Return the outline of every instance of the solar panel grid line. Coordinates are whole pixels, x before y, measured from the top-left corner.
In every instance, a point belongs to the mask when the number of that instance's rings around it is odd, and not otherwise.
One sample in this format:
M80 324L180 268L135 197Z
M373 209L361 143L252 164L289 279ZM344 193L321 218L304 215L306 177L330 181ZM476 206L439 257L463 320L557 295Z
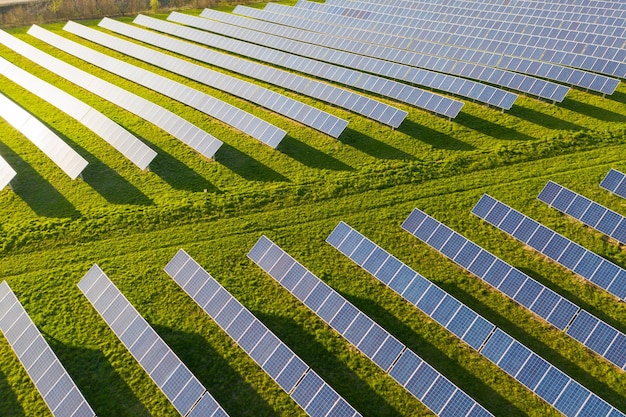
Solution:
M58 417L92 417L96 415L71 378L7 283L3 281L0 285L0 332L4 334L12 349L27 372L53 416Z
M95 263L77 285L97 312L148 375L183 417L193 412L194 408L204 396L210 395L197 379L125 297L115 285ZM123 327L118 327L117 320L127 321L127 325ZM119 313L111 316L111 309Z
M187 42L109 19L103 19L98 25L115 32L149 44L245 75L327 102L337 105L395 128L399 126L406 116L407 112L370 98L327 84L282 70L234 56L215 51ZM189 33L186 27L140 15L135 19L136 23L149 26L160 31L179 36ZM336 97L340 92L344 92L353 104L338 103ZM298 89L294 85L294 80L299 80L302 87Z
M529 240L525 234L528 229L521 229L523 221L533 224L536 228L540 228L552 236L549 243L558 239L566 245L558 254L547 253L548 246L540 252L567 269L575 273L579 276L623 300L626 296L626 270L592 252L517 211L493 198L485 194L471 212L481 218L525 244L529 244ZM486 217L496 206L508 209L509 216L510 212L519 219L518 230L522 230L521 234L516 231L512 234L500 224L504 219L497 222L490 221ZM611 268L613 272L608 281L600 274L595 273L602 268ZM489 205L488 213L484 214L478 205ZM533 249L538 250L536 246L530 245ZM587 271L589 264L592 269Z
M331 64L273 49L258 44L254 46L248 42L231 38L227 45L221 45L222 48L226 48L230 51L267 62L271 61L282 66L360 89L398 100L422 109L451 118L456 117L463 106L462 102L445 97L372 74L360 72L352 69L338 67ZM199 27L204 30L211 30L226 33L235 38L247 38L249 42L269 44L268 36L263 36L258 32L251 34L240 28L236 28L217 22L211 22L207 19L192 16L174 12L168 16L168 20L194 27ZM204 32L200 37L199 41L205 44L209 43L208 39L215 39L216 35L210 36L209 32ZM404 97L396 93L400 86L413 92L411 96ZM302 66L306 63L307 67Z
M259 320L255 317L220 284L209 274L184 250L180 249L164 269L199 306L282 388L311 416L359 416L361 415L327 384L288 347ZM191 289L197 287L204 288L211 285L213 294L206 302L200 300ZM248 315L250 323L243 331L231 329L239 316L244 313ZM222 313L231 304L236 304L238 308L236 315L226 322L221 318ZM279 362L279 369L272 372L267 366L269 362L274 362L284 356L286 351L288 357L287 361ZM222 304L221 308L213 310L209 307L215 297L218 297L218 293L224 294L223 300L217 301ZM248 331L254 327L260 331L256 338L249 342ZM311 380L321 382L316 386L308 387ZM289 369L292 363L298 366L295 371ZM282 379L283 375L290 380L289 385ZM262 353L257 353L257 347ZM268 344L267 340L274 341ZM202 277L196 277L200 273Z
M141 169L145 170L157 154L151 149L125 129L95 109L53 85L47 83L0 57L5 63L0 73L14 82L63 111L93 131L114 147Z
M191 139L174 135L177 139L190 146L207 158L212 158L221 145L222 142L183 119L166 110L161 107L123 89L68 64L0 30L0 42L9 48L30 60L43 66L54 73L116 105L146 120L150 121L155 114L168 114L182 125L187 127ZM28 30L37 30L35 25ZM156 125L167 131L165 126Z
M0 155L0 192L6 188L6 187L11 185L11 181L16 177L17 173L5 159Z
M314 39L312 33L295 28L291 28L231 14L210 9L205 9L200 16L223 23L234 25L290 39L297 42L306 42L318 48L329 48L342 51L348 54L341 62L333 60L332 62L395 79L422 85L469 98L508 110L516 100L517 95L503 90L472 81L462 79L449 72L446 74L429 72L434 68L417 70L413 67L383 59L380 55L357 50L359 45L355 42L339 44L340 38L323 37L318 33ZM464 93L466 89L478 90L479 92L471 96ZM302 51L302 55L318 58L323 54L312 55ZM299 43L287 51L295 52L295 48L305 44ZM253 9L254 12L265 13L261 10Z
M600 188L601 187L616 195L626 199L626 183L624 179L626 175L621 172L617 170L612 168L603 179L600 184Z
M31 28L28 33L45 42L61 50L115 74L151 89L197 109L237 129L274 148L279 144L281 139L286 135L285 131L261 119L205 93L200 93L203 100L199 103L187 98L192 94L199 96L194 89L183 84L99 52L49 31L42 29L35 30ZM245 130L251 117L255 122L255 126L261 128L265 127L261 134L257 135L249 129Z
M451 54L445 57L455 58L453 51L460 49L474 50L481 59L471 58L473 62L544 77L546 72L530 64L540 63L533 58L538 54L537 50L526 46L475 37L470 34L452 34L437 30L424 29L419 25L414 27L351 18L346 16L320 12L270 3L265 7L273 11L280 8L280 13L288 15L301 15L305 12L312 12L305 15L310 23L301 27L313 31L335 33L339 36L376 43L384 43L389 46L441 56L441 49ZM572 54L565 54L551 49L542 59L542 67L565 70L565 66L581 67L579 69L566 71L568 75L555 80L612 95L620 81L609 76L623 77L626 72L626 64L621 64L619 60L611 61L587 58ZM510 65L511 60L524 62L528 67L519 68L518 64ZM594 74L594 72L602 72L606 68L606 75ZM486 41L489 46L482 46ZM464 61L471 57L465 56ZM550 77L556 76L550 72Z
M323 282L266 237L262 236L248 253L248 257L314 312L332 328L345 338L363 354L388 373L402 386L437 415L445 415L446 411L451 412L459 404L451 404L449 400L451 395L458 393L464 398L472 400L457 387L452 384L441 374L432 368L428 367L435 376L426 388L419 392L409 387L409 382L399 377L398 373L406 373L407 369L402 365L404 357L413 357L419 361L417 365L413 364L414 368L408 369L409 376L415 375L418 367L424 363L421 359L372 320L361 312L333 289L328 287L334 299L340 301L329 311L325 311L326 302L320 305L312 304L307 294L300 293L298 289L301 282L306 279L318 286ZM350 308L353 314L348 324L339 322L335 320L344 308ZM279 267L282 259L287 259L290 272L297 268L296 276L297 284L293 286L294 275L284 271L284 263ZM387 346L389 340L393 348L386 358L381 358L379 354L383 346ZM491 415L489 412L474 402L477 415ZM381 345L378 341L382 335L384 341ZM448 393L441 387L447 387ZM346 316L344 312L341 321Z

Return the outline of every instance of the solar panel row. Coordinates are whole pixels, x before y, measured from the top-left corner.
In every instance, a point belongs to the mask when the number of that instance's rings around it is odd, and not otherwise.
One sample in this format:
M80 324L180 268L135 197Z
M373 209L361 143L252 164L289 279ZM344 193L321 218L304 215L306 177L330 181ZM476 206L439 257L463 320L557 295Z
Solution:
M55 417L93 417L95 414L61 363L39 331L5 280L0 285L0 330L4 335L50 410Z
M134 39L207 63L275 85L330 103L365 116L395 128L399 126L407 115L407 112L381 102L347 90L309 78L227 54L211 50L207 48L110 19L105 18L99 22L99 26ZM152 27L158 30L183 37L184 34L194 30L160 20L140 15L134 20L138 23L146 25L150 22Z
M287 393L312 417L348 417L361 415L327 384L304 362L233 296L181 248L164 269L202 309Z
M204 387L119 290L95 263L78 284L79 288L110 328L177 410L183 417L197 415L220 417L228 417L225 412L210 395ZM194 410L201 402L203 411L210 409L211 413L203 414Z
M308 105L252 83L207 68L176 57L159 52L73 22L69 22L65 25L64 30L101 45L194 80L253 102L306 125L314 128L335 138L339 136L347 126L348 122L337 117Z
M313 53L306 52L302 54L325 62L330 51L337 50L347 52L338 59L330 62L404 81L421 85L476 100L500 108L509 110L517 98L517 95L491 86L437 72L422 70L415 67L425 67L419 65L409 66L398 63L391 59L386 59L386 55L397 51L381 51L381 47L375 48L381 52L385 52L384 56L376 56L364 49L372 49L372 45L353 41L349 41L334 37L249 18L209 9L205 9L201 14L202 17L220 22L290 39L297 41L288 44L286 51L300 54L299 50L303 47L311 48ZM440 71L440 68L426 68L430 70ZM263 13L260 9L252 9L256 12ZM425 62L431 60L423 56ZM450 70L441 72L451 74ZM312 49L309 45L316 45Z
M166 109L125 90L66 63L0 30L0 42L12 50L54 73L89 91L94 94L121 107L158 126L208 158L212 158L221 145L222 142ZM38 32L38 26L32 26L28 32Z
M626 218L619 214L602 206L595 202L552 181L549 181L537 197L539 200L560 211L607 235L621 243L626 243Z
M72 179L76 179L89 163L40 120L33 116L23 108L4 95L0 93L0 117L4 119L13 127L25 136L43 152Z
M259 45L252 42L271 43L267 36L262 36L258 33L247 34L250 42L245 42L212 34L208 32L199 32L194 40L212 46L266 62L274 63L281 66L367 91L398 100L435 113L451 118L456 117L463 105L462 102L428 92L415 87L377 76L321 62L308 58L291 54ZM239 37L244 35L243 29L238 28L230 29L224 25L217 22L213 23L206 19L174 12L168 16L168 20L187 25L209 30L217 30L221 33L228 33L233 37ZM335 55L342 54L336 50Z
M80 122L93 131L114 147L141 169L146 169L157 153L142 142L125 129L95 109L62 90L36 77L0 57L0 73L22 87L53 105Z
M626 198L626 181L623 181L626 175L612 168L601 182L600 186L605 189L623 198Z
M410 283L406 290L401 289L402 297L457 335L446 323L455 323L456 329L462 322L467 329L467 324L480 319L489 324L489 331L485 334L481 343L473 347L498 366L567 416L588 415L594 408L584 403L603 404L603 411L598 415L614 415L609 413L618 412L608 404L501 330L494 326L479 315L467 315L471 310L438 288L438 294L431 291L437 287L431 284L430 290L422 291L421 300L415 296L416 290L409 291ZM333 231L327 239L329 243L377 278L391 287L392 283L408 275L423 278L370 240L349 226L342 222ZM538 365L547 379L538 384L541 379L531 382L536 375ZM555 379L565 382L552 393L550 385Z
M274 23L265 23L266 29L277 35L286 36L286 32L290 33L290 37L298 36L298 39L308 42L348 51L413 67L421 68L473 79L527 93L558 102L562 101L570 88L552 82L518 74L507 74L507 71L497 70L486 66L474 64L407 51L380 44L375 45L357 40L337 37L333 34L312 31L287 26L306 26L306 20L289 15L284 15L263 10L238 6L234 11L250 17ZM446 91L471 98L480 93L472 93L473 85L457 81L455 87L450 87ZM217 19L224 14L231 22L242 18L229 14L205 9L200 16ZM404 74L405 80L409 81L412 73L395 66L398 70L394 74ZM510 107L514 100L512 96L506 105ZM501 103L499 107L505 107Z
M247 256L314 312L362 353L382 369L438 416L490 416L490 413L386 331L330 287L309 271L266 237L262 236L249 252Z
M233 127L274 148L279 144L286 134L285 131L253 115L214 97L194 89L183 84L99 52L46 30L40 28L34 32L31 28L28 33L37 38L63 51L120 76L172 98L203 112ZM141 48L137 44L136 48Z
M17 175L16 171L12 168L6 160L0 156L0 191L4 190L8 186L9 186L14 177Z
M626 367L626 335L620 332L535 280L487 251L422 211L415 208L401 227L413 235L476 276L557 328L562 330L620 368ZM590 335L580 327L586 323L592 326L590 332L597 328L612 336L607 345L598 345L596 337L582 340L581 334Z
M626 298L626 270L616 265L557 233L493 198L485 194L472 210L472 213L543 254L554 261L621 299Z
M375 27L366 21L310 10L299 7L287 7L269 2L264 9L294 17L308 19L304 21L295 21L300 28L312 31L334 34L340 37L393 47L399 49L462 61L541 77L608 94L612 94L619 84L619 80L561 65L530 59L506 55L507 45L496 41L465 38L463 42L451 42L459 36L438 35L436 31L428 32L433 39L420 37L415 38L409 33L412 29L408 27L397 26L396 33L374 31ZM504 75L498 84L505 85L509 82L521 84L518 80L510 81ZM248 9L235 9L242 14L246 14ZM310 1L302 4L310 5Z

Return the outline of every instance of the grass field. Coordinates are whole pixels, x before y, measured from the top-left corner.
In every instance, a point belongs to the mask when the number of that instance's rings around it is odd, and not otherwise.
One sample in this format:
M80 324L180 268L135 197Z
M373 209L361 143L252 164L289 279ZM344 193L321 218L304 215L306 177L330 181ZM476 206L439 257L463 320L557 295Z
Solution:
M545 259L470 214L471 207L486 192L621 266L626 266L626 253L613 242L535 200L538 193L550 178L626 216L626 202L597 186L610 168L626 170L626 87L622 84L610 98L574 89L558 106L524 96L506 113L468 102L454 122L393 102L410 114L397 130L289 91L284 93L348 120L351 124L338 141L237 98L127 57L127 61L184 83L244 109L286 130L288 134L276 151L195 110L65 54L27 35L24 27L11 33L51 54L172 110L225 142L214 160L206 160L161 130L79 88L0 45L0 55L78 97L127 128L159 153L148 172L141 172L96 135L0 75L1 91L49 125L90 163L82 178L73 182L26 139L0 119L0 154L18 171L13 189L0 192L0 271L99 416L176 416L173 408L81 294L76 284L96 262L232 416L295 416L306 415L162 270L178 249L182 247L316 371L364 416L425 416L431 413L245 257L261 234L265 234L497 416L559 416L558 412L323 242L342 219L616 407L626 413L626 374L572 339L544 323L399 228L414 207L422 209L618 329L626 332L626 304ZM46 406L4 338L0 337L0 416L49 416ZM44 27L99 50L103 49L62 31L62 23Z

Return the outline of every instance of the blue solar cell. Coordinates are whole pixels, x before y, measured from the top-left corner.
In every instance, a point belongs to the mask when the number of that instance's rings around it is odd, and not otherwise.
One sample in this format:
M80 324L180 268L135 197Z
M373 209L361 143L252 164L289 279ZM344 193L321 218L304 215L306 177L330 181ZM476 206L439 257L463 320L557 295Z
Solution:
M624 178L624 174L616 170L611 169L600 183L600 186L610 191L614 191L620 184Z
M417 306L419 308L427 314L430 315L439 304L445 296L445 292L436 286L432 284L430 287L418 303Z
M285 275L289 270L296 262L291 257L284 253L280 258L268 272L273 277L280 282Z
M462 236L457 233L453 233L452 235L441 249L442 253L451 259L453 259L461 249L468 239Z
M533 303L543 288L543 285L532 279L527 279L513 299L526 308L530 308Z
M507 215L502 221L498 227L510 234L513 234L515 230L519 227L524 217L524 216L515 210L511 210Z
M500 360L509 347L515 342L510 336L499 329L496 329L485 345L481 350L481 354L482 354L488 359L497 364Z
M304 302L308 307L314 311L317 311L318 309L326 299L332 291L332 290L329 286L322 282L319 282L315 288L309 295Z
M445 327L453 316L460 309L461 303L452 297L446 294L443 300L440 304L432 314L431 317L436 321L441 324Z
M535 221L529 218L530 217L525 217L522 221L518 228L517 228L513 234L514 237L523 242L526 243L538 228L539 224Z
M423 362L420 358L411 351L405 350L389 372L390 376L403 386L407 383L416 370Z
M276 246L271 246L257 263L264 271L269 271L283 254L282 250Z
M120 340L127 346L131 346L141 335L145 330L147 326L145 322L141 317L137 316L124 332L123 334L119 335Z
M589 207L591 205L591 201L583 196L577 195L566 211L567 214L573 217L578 219L582 217L582 216Z
M340 251L348 256L350 256L360 243L364 238L357 233L350 233L339 246L338 248Z
M622 269L618 273L613 281L608 288L608 291L615 295L621 299L626 298L626 271Z
M222 286L216 292L215 296L204 306L204 310L212 317L216 317L226 304L232 297Z
M469 411L475 403L475 401L458 389L452 396L450 400L443 410L439 413L439 417L449 417L468 416Z
M376 273L381 266L386 260L389 256L389 254L380 248L377 247L363 265L363 268L372 274L376 274Z
M526 363L518 373L517 378L520 382L534 392L536 386L542 379L544 375L551 368L550 364L533 352Z
M586 251L582 258L573 270L575 272L583 277L590 280L594 273L602 261L602 258L590 251Z
M357 346L368 358L372 358L389 335L390 334L375 323L372 327Z
M359 265L362 265L363 263L370 255L374 250L376 246L372 242L367 239L362 239L360 244L350 256L353 261Z
M626 337L623 333L619 333L605 354L605 358L625 370L626 364Z
M512 269L512 267L501 260L496 258L496 259L492 266L486 273L479 277L486 281L488 283L497 288L507 275Z
M468 241L467 242L453 260L463 267L467 269L474 260L478 254L481 250L479 246L472 242Z
M219 406L215 401L210 395L204 395L188 415L188 417L192 417L213 416L217 417L220 414L214 414L218 410Z
M294 400L303 408L305 409L310 402L313 397L319 390L324 384L324 382L318 375L313 372L308 372L297 386L291 395Z
M250 353L250 355L261 367L265 363L270 356L282 342L278 339L275 335L268 331Z
M536 314L545 319L550 315L561 298L560 296L551 290L546 287L544 289L534 303L530 308Z
M553 234L552 238L543 250L543 253L550 258L556 261L566 249L570 243L567 239L557 234Z
M361 313L359 313L356 318L343 334L344 337L351 343L356 346L358 345L365 335L370 329L374 324L372 320L368 317Z
M626 234L626 221L622 220L616 227L611 236L620 241L620 242L624 242L620 239L623 239ZM623 197L626 198L626 192Z
M376 277L385 284L389 284L391 280L398 271L403 264L393 256L389 256L387 259L378 271Z
M339 395L331 389L328 385L324 385L318 392L308 405L306 409L307 413L312 417L325 417L332 408L339 398Z
M330 322L330 324L338 333L343 334L348 327L356 317L358 314L358 310L352 305L350 303L344 302L343 306L339 310L334 317Z
M548 181L548 182L544 187L537 197L539 200L549 204L551 203L560 191L562 187L552 181Z
M605 214L596 226L596 229L605 234L613 237L617 240L625 243L626 239L624 235L621 236L613 234L614 231L620 222L620 221L624 221L624 217L612 211L607 210Z
M506 206L497 202L492 209L487 215L484 219L488 222L497 227L503 219L510 210L507 206Z
M423 403L429 407L434 413L438 414L446 403L450 400L450 398L457 389L454 385L442 376L440 376L422 399Z
M596 326L598 324L599 320L584 310L581 310L572 323L568 329L567 332L569 335L582 343L585 343L591 333Z
M592 202L589 208L586 210L581 219L584 223L594 227L599 221L605 213L607 209L596 203Z
M574 316L578 311L579 307L567 300L563 298L561 299L555 308L547 319L547 321L559 329L564 330L568 325L571 321Z
M496 200L489 196L484 194L473 208L471 212L479 217L484 218L491 210L496 203Z
M429 238L438 226L440 223L430 217L426 217L424 220L413 234L420 239L425 242L427 242Z
M482 249L481 251L472 263L469 265L468 270L477 276L482 277L494 263L496 261L496 257L490 253ZM469 243L465 246L468 247Z
M464 341L470 345L474 349L478 350L485 341L492 331L494 330L495 326L479 315L476 320L467 332L463 338Z
M512 268L510 272L503 281L497 288L509 297L513 298L517 293L528 278L525 274L516 269Z
M266 362L262 366L265 371L269 375L275 380L280 373L294 356L293 352L291 352L284 344L280 344L277 348L271 355Z
M421 400L425 394L439 375L439 373L426 363L422 362L405 386L407 390L413 394L417 398Z
M380 348L373 357L372 360L385 371L388 371L389 368L394 362L398 357L404 348L405 347L401 343L391 336L386 339L386 340Z
M303 373L309 368L301 359L295 356L293 358L276 379L276 381L285 391L289 393L294 387L302 377Z
M237 342L244 351L249 354L259 341L268 331L266 327L256 318L252 323Z
M561 191L552 202L552 206L563 212L565 212L572 202L576 196L576 194L569 190L560 186Z
M594 351L602 355L604 354L617 335L617 331L600 321L591 334L589 338L586 343L587 346Z
M291 292L295 296L300 300L306 303L305 301L309 295L313 290L319 282L319 279L309 272L307 272L298 283Z
M240 338L242 334L246 331L255 320L255 318L247 309L243 309L240 313L226 329L229 335L236 341Z
M586 251L584 248L572 242L567 246L567 248L558 259L557 261L567 268L572 269L577 265L583 256Z
M528 242L529 246L530 246L539 251L543 249L554 234L554 232L542 225L540 225Z
M130 351L138 361L143 358L146 353L155 343L159 338L152 328L146 327L145 331L142 334L133 344L128 347Z
M292 291L293 289L299 282L306 273L307 271L303 266L296 262L289 271L288 271L280 282L288 291Z
M520 343L515 340L508 350L497 365L510 375L515 377L521 368L525 363L532 353L530 350Z
M566 385L571 379L561 371L553 367L551 367L546 374L544 378L536 388L535 393L550 404L553 404Z
M440 224L437 228L432 234L427 243L434 248L438 250L442 247L453 233L450 229L442 224Z
M248 253L248 257L255 262L258 263L263 256L266 252L272 245L271 241L264 236L262 236Z
M572 417L576 416L580 409L590 396L590 392L575 381L571 381L565 389L555 404L555 408L563 413L565 416Z
M327 238L326 241L334 247L337 248L342 241L343 241L352 228L343 222L340 222L331 233Z
M233 296L231 298L217 316L214 317L214 319L223 329L227 329L229 326L243 309L243 307Z
M332 321L346 302L344 298L339 295L334 291L333 291L319 309L316 313L324 320L328 322Z
M389 287L400 294L402 294L407 287L411 282L416 275L416 273L406 265L403 265L397 273L393 278L389 284Z
M592 395L587 402L582 408L579 413L580 416L607 416L611 410L611 406L598 397Z
M402 224L402 228L413 234L418 227L426 217L427 215L423 212L415 208L411 213L405 220Z
M461 307L451 320L447 327L447 329L460 338L462 338L477 317L477 314L468 308L464 304Z

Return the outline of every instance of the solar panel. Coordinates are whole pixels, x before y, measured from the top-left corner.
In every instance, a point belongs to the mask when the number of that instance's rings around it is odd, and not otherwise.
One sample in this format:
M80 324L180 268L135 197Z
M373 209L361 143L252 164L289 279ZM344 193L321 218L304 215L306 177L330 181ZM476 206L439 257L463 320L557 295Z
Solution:
M16 175L16 171L9 165L7 161L0 156L0 191L4 190L8 185L9 187L11 182Z
M72 179L76 179L89 163L56 134L42 122L3 94L0 94L0 116L37 146L43 152Z
M95 414L61 363L39 331L9 286L4 280L0 285L0 330L4 335L54 417L93 417Z
M125 129L95 109L62 90L36 77L24 70L1 58L2 64L0 73L37 96L45 100L80 122L100 136L124 155L141 169L146 169L157 153L142 142Z
M199 381L146 321L98 266L95 263L78 284L79 288L106 323L172 404L183 417L187 416L198 415L195 409L201 405L203 410L210 409L213 413L201 414L207 416L226 416L225 412L210 395Z
M623 244L626 243L626 218L619 214L600 205L595 202L550 180L538 196L539 200L560 211L567 214L576 219Z
M325 382L303 361L246 308L181 248L164 269L181 287L260 367L312 417L344 417L361 416L358 412L350 405Z
M467 65L461 62L445 58L436 58L432 56L398 49L383 45L373 45L369 43L337 37L332 33L314 32L293 27L286 25L294 25L294 17L264 10L242 7L238 7L234 12L244 14L248 17L263 19L261 21L252 20L247 26L259 30L265 31L282 36L289 34L290 38L297 39L333 48L347 51L406 65L473 79L513 89L558 102L562 101L569 90L567 87L543 80L527 76L521 76L514 78L506 78L504 71L494 71L485 66L479 65L473 65L472 72ZM461 81L457 78L448 86L446 91L471 98L484 93L471 83ZM429 80L436 85L437 77L425 77L418 72L396 65L394 66L383 66L390 74L401 75L405 81L420 80ZM251 20L230 14L209 9L205 9L201 14L202 17L238 24ZM514 102L515 98L511 96L507 98L498 92L498 96L509 106ZM296 23L306 24L298 17ZM489 101L494 101L494 96ZM268 23L273 22L280 24Z
M623 198L626 198L626 181L624 181L625 174L621 172L614 169L611 169L600 183L600 187L601 187Z
M304 45L315 45L312 51L307 50L306 56L324 61L346 66L383 76L421 85L472 99L507 110L511 108L518 95L491 86L453 76L458 75L435 67L424 69L419 69L415 66L407 66L385 58L391 51L386 51L382 48L374 48L385 56L374 56L369 50L372 45L355 41L349 42L341 42L341 38L311 32L258 20L209 9L205 9L201 14L202 17L229 24L297 41L288 43L288 49L282 49L288 52L298 53ZM346 52L336 58L334 53L329 56L330 48ZM261 10L255 8L251 18L256 13L265 13ZM435 73L429 70L440 71Z
M335 138L339 136L347 126L348 122L328 113L257 85L201 66L136 44L69 21L65 26L64 30L109 48L194 80L253 102L306 125L314 128Z
M621 336L615 340L615 347L620 346L623 334L519 270L513 267L422 211L415 208L403 223L402 228L418 238L445 256L518 303L560 330L562 330L595 352L620 368L626 367L626 356L622 358L613 355L607 356L607 349L597 349L592 340L581 339L580 331L576 329L582 316L587 317L595 323L610 329ZM491 212L489 219L493 221L497 217L503 217L505 213Z
M490 416L490 413L423 360L330 287L309 271L266 237L262 236L249 252L248 257L308 307L363 354L370 359L437 415Z
M484 65L553 80L607 94L613 94L620 80L570 67L569 54L551 53L563 61L554 63L536 60L532 54L527 57L517 57L513 55L512 46L503 42L443 33L437 30L427 30L419 26L396 25L353 18L339 14L324 13L312 10L304 10L299 7L290 7L269 3L265 9L282 13L291 17L286 24L317 32L327 33L346 38L441 57L449 58L467 63ZM512 83L517 84L521 82L519 73L509 80L510 74L503 74L503 78L499 83ZM471 74L475 71L470 64L467 73ZM618 65L612 71L619 71ZM299 16L307 19L294 19Z
M621 299L626 298L626 271L598 255L590 251L493 198L485 194L471 211L474 214L538 251L559 264Z
M10 49L94 94L121 107L158 126L208 158L212 158L221 145L222 142L185 120L162 107L66 63L0 30L0 42ZM34 25L30 30L37 30Z
M206 32L194 32L194 41L223 49L239 54L295 70L322 78L398 100L429 111L451 118L456 117L463 106L462 102L428 92L406 84L401 83L374 75L317 61L312 59L287 53L280 50L220 36ZM228 32L234 38L246 36L250 42L267 44L271 41L258 32L250 34L239 28L234 28L215 22L189 15L173 12L168 16L168 20L207 30L216 30L222 33Z
M407 112L381 102L341 88L309 78L227 54L215 51L181 40L159 34L111 19L105 18L98 25L112 31L173 52L275 85L330 103L370 118L395 128L399 126L407 115ZM148 25L160 31L172 34L182 34L194 30L160 20L140 15L135 19L136 23Z
M286 134L285 131L253 115L214 97L167 78L96 51L46 30L33 26L27 33L61 50L120 76L130 80L181 102L205 113L249 135L273 148L277 147Z

